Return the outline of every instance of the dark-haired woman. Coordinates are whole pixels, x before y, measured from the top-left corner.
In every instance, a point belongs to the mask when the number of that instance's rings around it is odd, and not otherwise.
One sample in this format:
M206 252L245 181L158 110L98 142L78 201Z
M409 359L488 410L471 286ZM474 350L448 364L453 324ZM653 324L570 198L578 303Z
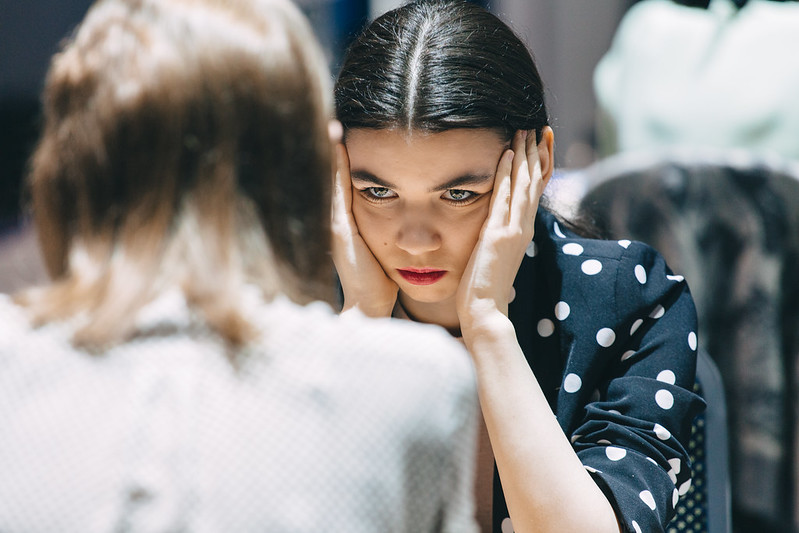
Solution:
M477 372L484 427L477 475L478 517L484 531L662 532L692 479L685 447L692 419L703 403L691 392L695 377L696 319L693 303L683 278L673 275L657 252L639 243L594 240L580 236L539 204L553 170L554 134L548 123L541 80L528 50L506 25L480 7L464 1L416 1L387 13L368 26L349 49L336 85L336 110L346 134L340 147L334 220L336 240L334 255L344 294L344 311L355 307L372 316L392 316L440 325L462 339L472 355Z

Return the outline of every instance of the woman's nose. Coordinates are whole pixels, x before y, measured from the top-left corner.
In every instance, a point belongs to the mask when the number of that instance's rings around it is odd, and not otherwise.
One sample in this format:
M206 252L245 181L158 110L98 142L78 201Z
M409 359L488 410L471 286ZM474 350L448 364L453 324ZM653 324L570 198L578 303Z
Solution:
M417 217L410 217L404 221L400 228L397 236L396 245L404 251L412 255L419 255L437 250L441 245L441 241L440 234L429 224Z

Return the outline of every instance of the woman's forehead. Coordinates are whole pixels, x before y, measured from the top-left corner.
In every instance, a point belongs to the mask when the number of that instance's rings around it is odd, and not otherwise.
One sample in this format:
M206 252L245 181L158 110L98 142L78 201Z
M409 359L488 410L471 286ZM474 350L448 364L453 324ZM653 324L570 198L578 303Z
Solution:
M435 186L437 182L450 180L466 175L493 175L499 159L508 145L498 132L485 129L455 129L437 133L417 131L395 130L354 129L347 132L346 143L354 178L371 175L392 183L424 180L426 186Z

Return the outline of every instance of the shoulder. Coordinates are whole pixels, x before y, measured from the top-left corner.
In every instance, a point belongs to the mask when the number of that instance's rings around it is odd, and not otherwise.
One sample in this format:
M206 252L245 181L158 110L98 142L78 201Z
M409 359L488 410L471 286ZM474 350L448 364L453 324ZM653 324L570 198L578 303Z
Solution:
M29 327L22 308L13 302L10 296L6 294L0 294L0 320L3 325L4 331L6 328L17 329L26 329ZM1 338L5 336L0 336Z
M355 310L338 316L327 304L315 303L301 307L285 300L268 304L264 317L273 324L262 340L263 376L270 375L294 390L294 396L326 397L327 408L335 411L340 419L370 420L375 424L389 423L392 427L385 430L395 435L425 428L429 439L444 442L466 425L477 410L477 387L471 359L464 347L439 327L390 318L367 318Z
M535 239L537 248L541 253L541 262L544 268L558 272L564 280L563 286L567 285L566 280L572 283L594 285L618 290L619 286L626 288L661 286L665 287L676 284L684 284L683 276L672 273L665 261L658 251L644 243L625 239L617 240L607 240L582 237L570 231L552 215L543 211L539 216L539 221Z
M391 318L368 318L356 310L338 315L328 305L318 302L303 306L282 299L267 305L268 310L264 317L271 325L280 324L279 328L272 327L264 342L268 345L278 344L284 347L292 347L295 353L303 352L303 357L318 358L331 358L343 365L360 367L359 373L374 371L378 380L402 376L418 384L432 385L435 381L441 387L441 380L471 388L474 380L470 356L463 346L440 327Z
M7 358L11 354L18 352L22 347L30 345L34 340L34 330L25 312L25 309L14 302L10 296L5 294L0 294L0 332L0 356Z
M695 321L695 311L688 287L683 276L672 272L659 252L647 244L628 240L602 240L581 237L570 231L548 212L540 210L536 230L536 254L524 260L528 263L527 276L539 278L523 281L532 287L538 287L538 293L548 295L549 305L580 311L581 320L571 322L572 327L582 327L589 323L616 324L631 325L641 318L651 316L659 317L666 312L683 315L686 323Z

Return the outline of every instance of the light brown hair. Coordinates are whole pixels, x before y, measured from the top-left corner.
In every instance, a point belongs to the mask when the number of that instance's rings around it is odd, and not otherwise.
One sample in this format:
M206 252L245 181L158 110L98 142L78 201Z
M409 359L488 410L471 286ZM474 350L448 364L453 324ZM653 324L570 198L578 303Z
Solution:
M77 345L94 346L123 341L133 330L136 311L165 289L178 286L210 327L234 345L249 341L255 333L241 310L240 299L244 285L258 285L267 299L282 292L300 303L315 299L331 300L333 269L329 253L329 194L332 150L326 127L332 112L327 67L304 16L286 0L101 0L93 6L73 36L51 63L44 92L44 131L32 160L29 182L34 219L53 284L17 295L17 301L29 308L36 324L81 316L82 325L73 338Z

